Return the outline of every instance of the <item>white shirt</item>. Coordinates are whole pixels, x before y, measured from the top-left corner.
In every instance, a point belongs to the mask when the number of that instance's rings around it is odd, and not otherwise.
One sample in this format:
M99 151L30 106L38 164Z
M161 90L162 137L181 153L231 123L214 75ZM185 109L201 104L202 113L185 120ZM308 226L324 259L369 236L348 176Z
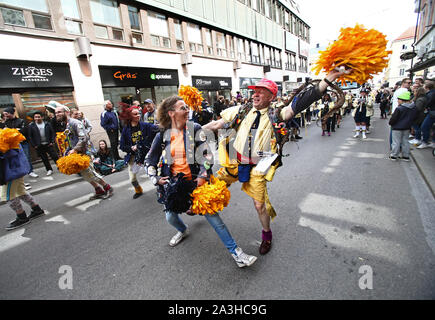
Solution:
M45 123L43 122L40 124L39 124L35 122L35 123L37 126L39 130L41 139L41 144L48 144L47 137L46 139L45 132Z

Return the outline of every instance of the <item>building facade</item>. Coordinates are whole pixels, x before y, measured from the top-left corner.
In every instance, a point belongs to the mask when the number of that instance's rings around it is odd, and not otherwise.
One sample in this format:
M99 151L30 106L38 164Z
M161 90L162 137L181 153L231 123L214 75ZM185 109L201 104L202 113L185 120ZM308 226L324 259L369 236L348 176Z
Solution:
M0 0L0 108L15 106L21 118L35 109L43 109L44 104L51 100L78 107L93 124L92 140L106 137L98 123L104 100L109 99L116 105L120 102L143 101L151 97L157 104L163 99L178 92L179 85L192 85L200 89L209 103L213 103L219 94L229 98L239 91L245 96L249 96L248 86L261 78L266 77L277 82L282 93L298 86L298 81L308 76L307 64L309 52L309 25L301 17L297 3L290 0L93 0Z
M402 58L404 53L412 51L412 45L414 42L415 27L410 27L399 36L398 38L391 42L390 50L392 51L389 61L388 67L386 71L385 70L384 82L389 84L392 88L396 82L400 81L404 78L409 76L407 71L411 66L411 60L403 60Z
M415 0L415 12L418 13L418 20L417 31L415 35L415 39L414 48L417 55L412 61L412 67L408 70L414 74L421 72L424 77L435 79L435 5L434 0Z

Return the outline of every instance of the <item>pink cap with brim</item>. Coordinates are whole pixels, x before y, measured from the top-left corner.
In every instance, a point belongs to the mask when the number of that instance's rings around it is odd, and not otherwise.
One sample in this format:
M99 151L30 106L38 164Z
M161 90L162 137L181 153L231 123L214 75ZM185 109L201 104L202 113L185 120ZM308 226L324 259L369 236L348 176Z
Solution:
M274 96L276 96L278 92L278 87L276 83L274 81L266 79L262 79L254 85L250 86L248 86L249 89L253 89L260 88L260 87L268 89Z

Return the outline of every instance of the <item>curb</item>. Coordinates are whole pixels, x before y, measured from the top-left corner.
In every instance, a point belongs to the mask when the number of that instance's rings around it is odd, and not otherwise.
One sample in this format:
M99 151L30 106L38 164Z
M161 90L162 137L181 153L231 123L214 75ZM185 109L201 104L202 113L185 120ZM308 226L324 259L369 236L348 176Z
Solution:
M32 196L40 194L44 192L50 191L57 188L63 187L68 185L73 184L77 182L84 181L82 177L76 177L76 178L48 186L37 188L33 190L28 190L28 191ZM6 204L6 201L2 201L4 200L0 201L0 205Z
M435 191L434 189L428 180L424 173L424 172L419 163L414 156L413 152L410 152L410 154L416 166L422 177L432 194L435 199Z

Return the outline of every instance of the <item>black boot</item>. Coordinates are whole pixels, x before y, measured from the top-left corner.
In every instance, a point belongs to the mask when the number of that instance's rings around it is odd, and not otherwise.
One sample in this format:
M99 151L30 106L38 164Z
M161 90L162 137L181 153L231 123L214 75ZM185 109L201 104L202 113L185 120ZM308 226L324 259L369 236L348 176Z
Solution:
M32 207L32 210L28 218L31 220L41 216L44 214L44 210L43 210L38 206L40 205L35 205L37 206Z
M27 217L25 212L21 213L23 214L17 214L17 218L9 224L6 228L7 231L13 230L22 226L26 224L30 223L30 219Z

